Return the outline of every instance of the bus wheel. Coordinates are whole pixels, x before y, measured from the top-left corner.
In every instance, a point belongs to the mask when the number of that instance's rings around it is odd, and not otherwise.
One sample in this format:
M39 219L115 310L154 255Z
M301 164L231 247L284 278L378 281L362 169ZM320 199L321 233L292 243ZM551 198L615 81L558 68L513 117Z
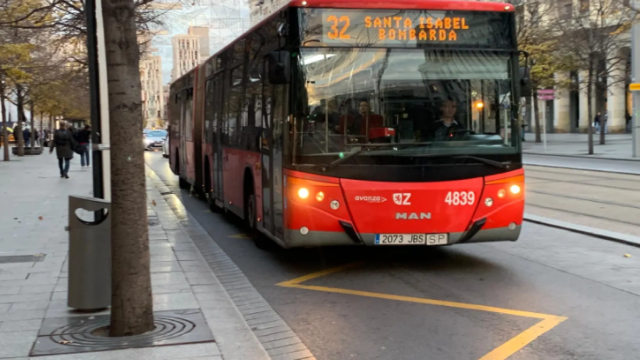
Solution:
M257 203L255 195L253 191L247 191L247 194L245 196L245 204L244 208L245 214L245 223L249 230L249 234L253 240L256 247L262 250L270 250L269 244L267 239L257 230Z
M215 204L215 200L214 197L213 192L210 192L206 194L206 200L208 205L211 212L216 213L220 213L222 209Z
M179 177L179 187L183 189L190 189L190 184L185 180L181 177Z

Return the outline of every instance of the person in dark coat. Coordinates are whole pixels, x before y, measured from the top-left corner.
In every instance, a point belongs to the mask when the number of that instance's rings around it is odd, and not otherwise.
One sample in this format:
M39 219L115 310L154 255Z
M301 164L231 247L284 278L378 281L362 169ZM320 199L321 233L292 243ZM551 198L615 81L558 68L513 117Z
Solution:
M89 147L91 136L91 127L87 124L82 131L81 129L74 138L78 142L81 149L81 166L84 168L86 162L86 166L90 166L90 156Z
M31 133L29 129L30 128L26 128L23 132L23 138L25 145L25 147L29 147L30 143L31 135Z
M73 149L78 145L71 132L65 128L64 124L61 124L59 129L54 134L50 147L50 153L52 153L55 147L59 166L61 178L69 179L68 173L70 165L70 161L73 157L74 152Z

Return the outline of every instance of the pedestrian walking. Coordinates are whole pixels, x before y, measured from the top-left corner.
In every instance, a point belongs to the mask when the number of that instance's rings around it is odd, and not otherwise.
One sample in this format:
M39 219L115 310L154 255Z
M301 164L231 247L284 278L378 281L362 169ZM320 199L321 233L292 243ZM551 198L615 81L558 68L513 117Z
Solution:
M34 138L33 145L35 148L36 144L38 146L40 146L40 132L36 130L34 130Z
M91 135L91 128L89 125L85 125L84 129L78 132L77 139L80 148L81 162L81 167L87 166L88 168L90 165L90 154L89 147Z
M68 173L70 165L70 161L73 157L73 149L77 146L77 142L73 137L71 131L67 130L63 124L61 124L59 129L54 134L50 147L50 153L52 153L55 147L59 166L61 178L69 179Z
M601 112L598 112L594 120L594 126L597 134L600 132L602 115L601 116Z
M25 128L23 131L23 138L25 146L25 147L29 147L30 143L31 136L31 132L30 132L29 128Z

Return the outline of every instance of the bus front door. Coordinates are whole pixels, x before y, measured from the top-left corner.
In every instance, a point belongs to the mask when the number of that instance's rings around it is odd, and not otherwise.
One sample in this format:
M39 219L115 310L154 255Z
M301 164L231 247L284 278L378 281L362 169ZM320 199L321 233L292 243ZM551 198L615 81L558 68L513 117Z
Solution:
M217 130L215 134L216 138L216 144L215 153L213 161L214 181L213 188L214 186L213 192L214 200L219 200L218 206L224 206L223 177L223 137L223 128L224 105L224 92L223 85L224 73L218 73L214 79L214 93L215 105L214 116L216 120L213 122L217 125Z

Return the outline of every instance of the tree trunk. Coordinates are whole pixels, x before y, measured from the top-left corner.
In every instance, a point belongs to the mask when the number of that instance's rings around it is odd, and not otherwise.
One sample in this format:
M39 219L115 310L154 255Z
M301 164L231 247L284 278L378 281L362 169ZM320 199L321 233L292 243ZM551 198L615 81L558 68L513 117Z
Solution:
M601 124L600 129L601 127L600 133L599 145L605 145L605 131L608 121L608 117L607 112L608 112L605 108L605 112L602 117L601 115L601 121L600 119Z
M141 91L139 67L139 50L137 39L133 0L103 0L104 27L110 31L105 32L106 54L107 67L111 138L111 169L112 273L112 299L110 336L125 336L141 334L152 330L154 326L150 271L150 255L149 251L145 164L143 150L140 145L140 135L142 131Z
M539 104L537 96L537 90L535 90L533 94L533 102L534 120L536 129L535 134L535 142L537 143L542 143L541 134L540 118L539 111Z
M33 101L29 101L30 109L30 125L31 139L30 144L31 142L31 148L34 149L35 147L36 131L35 127L34 114L34 105Z
M46 139L44 137L44 113L42 112L40 112L40 135L41 133L40 142L40 147L43 148L44 148L44 143Z
M24 105L24 97L21 85L16 85L16 91L17 97L18 125L14 129L14 136L16 141L16 145L18 148L18 156L24 156L24 149L23 126L25 120L23 111Z
M594 119L592 107L592 95L593 91L592 87L593 81L593 64L591 61L589 65L588 76L588 86L587 93L588 101L587 99L588 111L588 120L589 118L588 127L588 155L594 155L593 130L593 123Z
M2 130L3 132L2 137L4 157L4 161L10 161L9 144L8 136L9 136L7 129L6 109L5 104L5 90L3 82L5 80L2 78L0 78L0 96L2 123Z

